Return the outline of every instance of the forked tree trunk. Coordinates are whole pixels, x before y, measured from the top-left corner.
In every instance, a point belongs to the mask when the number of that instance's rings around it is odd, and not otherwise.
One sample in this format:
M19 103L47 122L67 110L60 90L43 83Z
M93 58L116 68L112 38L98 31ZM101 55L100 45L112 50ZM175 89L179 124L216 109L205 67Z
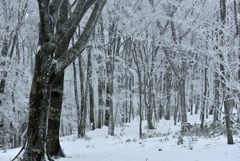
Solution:
M57 58L57 61L53 61L53 57L58 54L57 50L65 49L68 44L68 37L70 42L70 40L76 29L75 27L77 26L81 19L81 14L85 15L84 14L93 3L91 3L93 1L77 1L77 4L75 10L79 15L75 14L69 18L69 23L64 23L65 27L70 25L71 29L67 34L58 31L56 34L51 33L52 28L54 30L57 24L50 24L50 20L51 15L50 10L50 4L57 8L55 8L55 12L65 13L67 12L60 12L67 8L68 4L67 0L58 5L60 6L56 5L58 1L38 1L40 22L39 25L39 49L37 54L35 58L35 66L32 86L30 94L29 109L29 116L27 138L27 143L24 149L23 158L20 160L27 161L45 161L47 157L46 148L47 141L48 123L48 112L51 102L52 86L56 80L57 76L61 75L65 68L71 64L81 53L84 49L89 39L92 34L97 21L106 2L106 0L100 0L95 3L95 6L87 23L84 30L78 40L73 47L66 52L59 58ZM90 3L89 6L84 7L86 3Z

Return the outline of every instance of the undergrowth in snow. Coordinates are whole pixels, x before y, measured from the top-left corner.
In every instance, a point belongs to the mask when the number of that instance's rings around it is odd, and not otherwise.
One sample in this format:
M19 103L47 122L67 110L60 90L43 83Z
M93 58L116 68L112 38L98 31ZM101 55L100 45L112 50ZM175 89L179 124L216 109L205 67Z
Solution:
M61 143L67 158L55 159L58 161L129 161L240 161L240 135L234 135L235 145L227 145L226 140L226 136L221 132L221 136L217 129L214 136L212 133L208 133L208 128L211 128L210 123L206 125L207 129L203 132L198 133L194 133L195 129L198 132L199 122L196 116L188 116L192 126L192 131L186 135L182 136L180 132L180 122L175 127L172 121L161 120L157 123L155 123L155 130L148 130L146 126L146 122L144 122L144 128L143 130L144 134L142 139L139 139L138 132L139 123L137 119L132 122L121 127L117 127L115 136L111 136L107 135L107 127L88 132L86 137L82 139L79 139L74 135L61 138ZM20 148L2 151L0 151L0 161L8 161L16 155Z

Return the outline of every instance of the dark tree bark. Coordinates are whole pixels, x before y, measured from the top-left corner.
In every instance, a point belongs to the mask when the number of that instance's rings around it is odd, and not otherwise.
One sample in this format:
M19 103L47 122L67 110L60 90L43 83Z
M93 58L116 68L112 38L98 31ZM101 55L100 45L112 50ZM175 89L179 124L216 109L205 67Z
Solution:
M229 99L230 97L228 91L229 93L229 89L226 86L226 82L225 78L226 76L224 64L220 63L220 70L222 75L219 77L221 77L223 93L224 103L225 121L227 133L227 140L228 144L233 144L233 138L231 128L230 111L230 106ZM222 28L223 30L226 22L226 0L220 0L220 17L222 24ZM221 46L224 46L224 34L222 30L220 30L220 42ZM221 60L221 62L224 62L224 58L223 53L222 54L220 50L219 56Z
M57 80L53 85L51 92L51 102L49 110L48 127L48 134L47 147L47 151L50 156L58 156L63 157L65 156L60 145L59 136L60 121L62 105L63 97L63 91L64 77L64 73L62 73Z
M207 76L208 68L205 68L204 71L204 93L203 98L204 96L203 101L200 117L201 117L201 123L200 127L203 128L204 126L205 111L206 107L206 103L207 99L205 98L207 98L208 86L208 80ZM207 67L207 64L206 65Z
M167 100L166 111L165 118L166 120L170 120L170 105L171 101L170 103L171 99L171 71L170 67L167 68L166 77L166 88Z
M143 118L142 113L142 79L141 81L142 77L141 79L141 74L142 73L138 72L139 84L139 114L140 118L139 127L139 138L142 138L142 121L143 119L142 116Z
M80 111L79 97L78 92L77 82L77 78L76 65L74 60L73 65L73 69L74 83L74 89L75 99L77 110L77 128L79 131L80 127L80 116L81 118Z
M213 111L214 109L213 114L213 123L217 123L215 122L219 120L219 112L220 108L219 110L220 102L219 98L220 96L219 92L220 88L219 90L220 85L219 76L217 72L215 72L214 79L215 79L214 82L214 107Z
M179 95L177 91L176 90L175 99L174 114L174 125L176 125L177 121L178 110L179 106Z
M80 90L81 96L81 106L80 110L81 108L80 117L80 127L78 129L78 137L81 138L79 137L83 137L85 136L86 122L87 106L86 108L87 91L88 87L86 86L84 90L84 76L82 62L82 57L81 55L78 59L79 65L80 82L80 88L81 92ZM87 82L86 85L88 85Z
M87 48L88 52L88 60L87 75L89 81L88 83L89 91L89 95L90 111L90 121L91 129L94 130L95 130L95 118L94 114L95 116L94 107L94 94L92 82L92 46L90 46Z
M48 132L47 149L47 154L51 156L60 157L64 157L64 154L60 144L59 137L60 121L63 97L64 81L64 72L63 72L56 78L51 78L57 80L53 82L53 86L51 90L49 114L48 119ZM67 4L68 6L68 0L63 0L62 4L59 9L59 17L58 21L54 20L56 21L52 22L57 24L57 29L59 29L59 26L63 25L63 24L67 19L68 13L68 9ZM67 43L63 49L55 54L55 57L58 58L63 55L63 53L67 51L68 47ZM57 4L51 4L59 7L60 3L61 2L53 2ZM56 11L52 11L51 7L49 12L53 15L54 15Z
M99 96L98 103L99 105L98 110L98 124L97 128L101 128L103 124L103 104L104 106L103 97L103 89L102 85L103 86L101 81L99 79L98 81L98 98Z
M105 123L104 118L104 103L103 94L105 91L105 77L103 61L103 56L101 55L99 55L97 59L98 64L100 65L98 71L97 70L98 76L98 105L99 103L98 112L98 128L101 128L103 125L104 123L107 127L108 126L108 122L106 121ZM101 41L102 46L99 48L104 52L102 53L106 53L105 45L104 30L103 21L102 17L100 17L99 24L100 32L99 36Z
M32 86L30 94L29 107L29 116L27 138L27 144L25 148L22 160L27 161L44 161L47 156L46 147L47 140L48 118L49 107L51 102L51 96L52 90L53 85L58 77L63 73L64 69L70 65L81 53L81 52L86 46L93 31L97 21L104 6L107 0L100 0L96 3L83 32L82 32L81 36L74 45L55 61L54 58L54 52L60 51L63 49L60 47L66 48L66 46L70 40L76 29L77 25L80 21L82 16L81 14L85 15L84 8L88 2L84 1L78 1L73 13L61 27L54 34L51 34L52 30L52 25L50 19L52 13L50 11L50 5L59 1L55 1L43 0L38 0L40 22L39 25L39 48L38 52L36 56L34 73ZM61 32L66 28L70 29L66 32ZM62 3L56 10L57 11L61 5L66 5L66 3Z
M187 112L186 108L185 95L185 79L183 78L184 79L180 79L179 82L179 89L180 101L181 115L181 119L182 123L187 123Z
M130 108L129 106L130 110L129 115L129 123L132 119L133 118L134 120L134 116L133 101L133 92L132 87L134 83L132 82L134 82L133 79L135 79L131 76L130 75L129 81L129 85L130 97L129 104Z

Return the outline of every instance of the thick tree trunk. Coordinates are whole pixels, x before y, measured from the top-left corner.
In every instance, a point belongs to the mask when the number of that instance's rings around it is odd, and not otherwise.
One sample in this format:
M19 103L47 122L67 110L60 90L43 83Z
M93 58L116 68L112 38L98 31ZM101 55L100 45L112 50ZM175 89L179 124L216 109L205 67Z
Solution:
M49 102L50 100L51 84L50 79L48 78L46 73L49 73L49 68L46 62L43 58L42 59L43 55L40 51L36 56L35 65L35 72L33 78L33 82L30 94L29 109L29 117L27 137L27 145L26 145L22 160L27 161L41 161L45 160L46 154L46 143L47 139L48 115Z
M58 20L61 21L64 19L63 17L67 16L68 1L67 0L57 5L59 1L55 1L50 3L50 1L38 1L40 22L39 25L39 48L38 52L36 56L35 67L32 86L30 94L29 109L29 117L27 139L27 144L24 150L23 156L22 160L27 161L43 161L47 158L46 147L47 142L48 120L48 113L49 107L51 103L52 86L55 80L55 75L61 75L61 72L79 56L81 51L84 49L92 33L101 12L107 0L98 1L95 5L90 17L82 34L78 40L72 48L68 50L68 53L64 52L64 54L59 58L57 58L57 61L53 61L53 57L57 56L58 53L68 47L69 42L75 31L78 24L87 10L94 2L90 1L87 7L86 2L78 1L76 7L76 14L68 19L69 21L68 23L64 23L64 27L68 27L69 24L71 28L66 34L62 32L52 33L55 29L59 23L54 22L50 21L52 14L52 7L56 7L53 12L59 12L60 16Z
M61 112L63 97L63 91L64 77L64 73L62 73L56 80L53 85L51 93L51 103L49 111L48 126L48 134L47 149L47 153L51 156L57 156L64 157L64 154L60 145L59 137L60 121L61 116Z

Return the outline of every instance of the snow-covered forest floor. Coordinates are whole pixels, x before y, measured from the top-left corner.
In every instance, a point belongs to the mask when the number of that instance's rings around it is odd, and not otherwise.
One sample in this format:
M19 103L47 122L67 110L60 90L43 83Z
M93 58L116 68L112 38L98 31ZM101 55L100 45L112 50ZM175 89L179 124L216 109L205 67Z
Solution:
M207 161L240 161L240 136L234 136L235 145L228 145L226 137L222 135L213 137L198 137L194 135L184 136L181 144L181 139L179 139L180 133L179 134L180 126L180 122L175 126L173 125L173 121L161 120L155 124L156 129L152 130L147 130L146 126L146 122L144 122L144 138L139 140L138 131L139 122L136 118L132 123L126 124L122 127L116 127L116 132L115 136L111 136L107 135L107 128L99 129L87 132L87 136L83 139L79 139L74 135L61 138L61 143L65 153L67 155L66 158L55 160L62 161L135 161ZM16 149L9 149L4 151L0 151L0 161L8 161L14 157L21 148ZM189 116L189 121L191 124L200 123L198 116ZM212 118L210 117L207 121L211 122Z

